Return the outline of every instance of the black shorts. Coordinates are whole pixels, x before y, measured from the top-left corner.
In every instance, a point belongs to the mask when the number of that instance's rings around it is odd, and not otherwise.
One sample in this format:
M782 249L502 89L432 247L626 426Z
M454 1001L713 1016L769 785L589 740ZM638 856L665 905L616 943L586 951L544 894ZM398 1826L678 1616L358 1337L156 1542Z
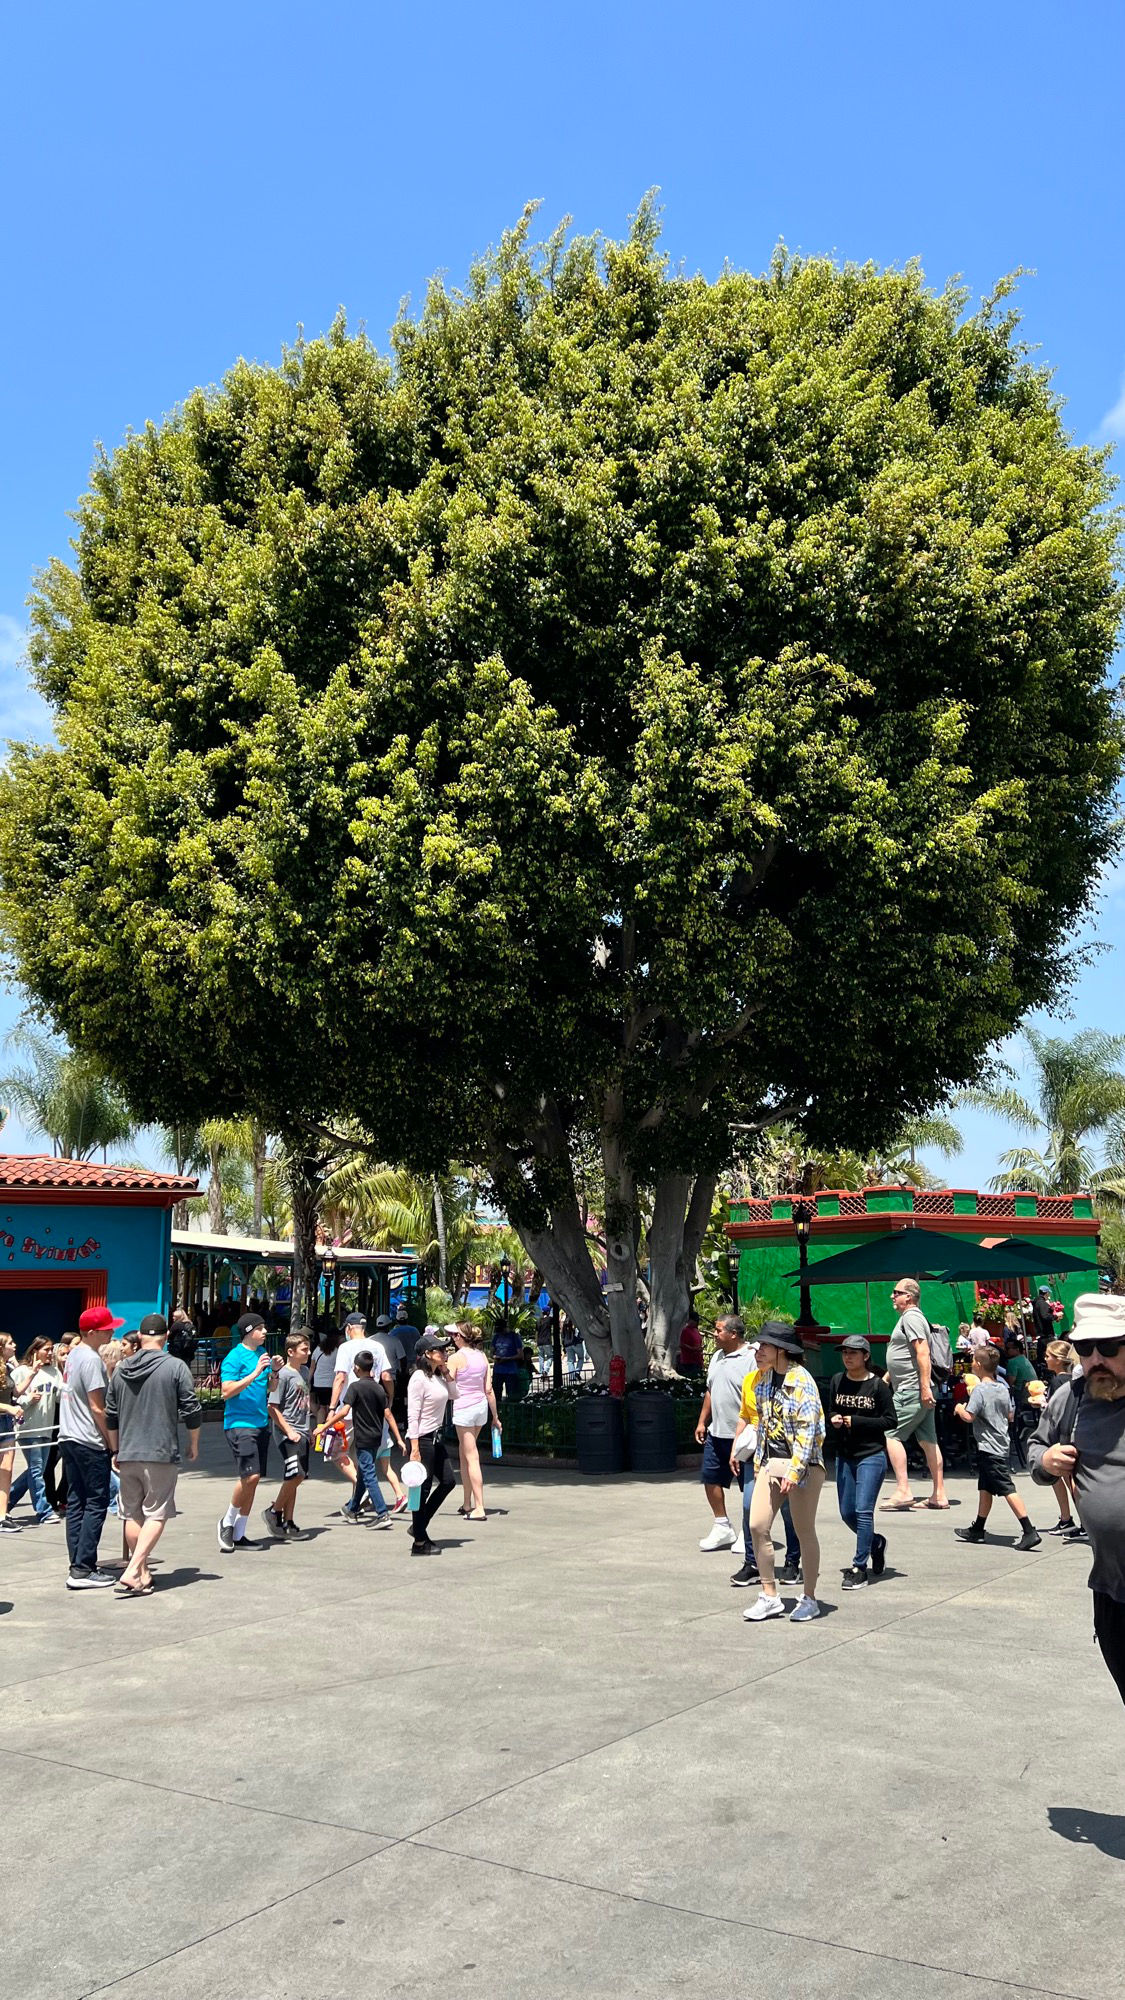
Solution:
M282 1476L284 1480L301 1479L307 1478L309 1474L310 1441L307 1435L294 1440L279 1435L278 1443L282 1456Z
M322 1388L314 1385L310 1390L311 1403L314 1409L326 1415L331 1403L332 1384Z
M1015 1493L1016 1489L1008 1458L1002 1458L978 1450L978 1490L995 1497L1007 1497Z
M225 1435L236 1462L240 1479L264 1476L267 1468L269 1437L269 1430L239 1427L226 1430Z

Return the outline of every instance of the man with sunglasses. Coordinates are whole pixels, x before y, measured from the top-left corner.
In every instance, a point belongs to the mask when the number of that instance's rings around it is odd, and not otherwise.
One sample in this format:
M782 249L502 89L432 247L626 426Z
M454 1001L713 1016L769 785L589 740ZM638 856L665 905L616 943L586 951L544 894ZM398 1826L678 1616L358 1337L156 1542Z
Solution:
M1028 1449L1032 1479L1046 1486L1061 1478L1072 1487L1094 1557L1088 1584L1093 1592L1094 1632L1107 1667L1125 1702L1125 1298L1088 1293L1076 1299L1071 1342L1081 1362L1084 1394L1078 1396L1069 1382L1051 1396Z

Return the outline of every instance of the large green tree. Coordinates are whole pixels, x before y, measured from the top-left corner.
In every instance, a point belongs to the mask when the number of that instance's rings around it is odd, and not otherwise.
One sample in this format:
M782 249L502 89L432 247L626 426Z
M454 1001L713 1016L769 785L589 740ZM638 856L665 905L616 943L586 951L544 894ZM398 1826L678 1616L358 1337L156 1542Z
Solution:
M636 1295L637 1187L652 1191L650 1345L667 1356L731 1134L792 1117L813 1146L866 1148L979 1074L985 1049L1060 985L1059 950L1107 853L1120 740L1105 679L1118 613L1104 460L1069 442L1048 377L1026 360L1008 309L926 289L922 274L779 256L764 277L726 270L714 283L668 269L647 204L624 242L509 235L459 294L436 283L385 359L341 324L271 368L245 364L98 463L79 512L74 564L52 564L40 586L32 654L59 740L14 757L0 811L4 904L21 975L78 1045L97 1052L145 1117L254 1115L281 1133L354 1117L383 1157L432 1174L456 1159L485 1167L532 1257L604 1366L611 1347L643 1365ZM571 1167L572 1146L594 1142L604 1169L608 1291L592 1269Z

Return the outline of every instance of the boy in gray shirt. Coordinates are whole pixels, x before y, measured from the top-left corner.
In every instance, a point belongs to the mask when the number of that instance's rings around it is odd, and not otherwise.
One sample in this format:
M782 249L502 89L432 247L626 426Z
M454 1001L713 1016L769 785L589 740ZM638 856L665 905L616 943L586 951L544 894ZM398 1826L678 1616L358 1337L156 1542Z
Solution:
M302 1328L286 1337L286 1364L280 1371L269 1391L269 1413L278 1434L283 1458L283 1482L273 1505L263 1508L263 1518L272 1536L279 1540L299 1533L293 1518L296 1492L309 1473L311 1406L309 1360L313 1335L309 1329Z
M995 1347L990 1344L975 1349L972 1367L979 1379L965 1404L955 1406L955 1415L972 1425L978 1456L978 1516L967 1528L955 1530L958 1538L969 1543L985 1541L985 1525L995 1496L1006 1499L1022 1529L1016 1548L1027 1551L1040 1545L1041 1539L1030 1520L1025 1506L1016 1491L1010 1465L1010 1428L1015 1416L1014 1406L1008 1387L997 1379L1000 1358Z

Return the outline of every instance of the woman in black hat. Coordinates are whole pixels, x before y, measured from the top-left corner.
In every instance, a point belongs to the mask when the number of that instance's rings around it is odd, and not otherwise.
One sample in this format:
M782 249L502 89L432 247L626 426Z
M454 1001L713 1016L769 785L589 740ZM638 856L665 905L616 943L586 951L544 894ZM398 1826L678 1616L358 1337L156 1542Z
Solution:
M754 1483L749 1516L754 1554L761 1577L761 1595L743 1614L749 1622L761 1622L785 1613L776 1585L772 1525L784 1499L788 1498L801 1550L803 1593L790 1616L794 1622L805 1622L821 1615L815 1596L820 1554L815 1528L816 1509L824 1480L823 1447L825 1432L823 1408L815 1380L803 1364L803 1348L792 1327L780 1321L765 1321L759 1332L756 1371L746 1376L736 1439L749 1423L757 1430L753 1456Z

